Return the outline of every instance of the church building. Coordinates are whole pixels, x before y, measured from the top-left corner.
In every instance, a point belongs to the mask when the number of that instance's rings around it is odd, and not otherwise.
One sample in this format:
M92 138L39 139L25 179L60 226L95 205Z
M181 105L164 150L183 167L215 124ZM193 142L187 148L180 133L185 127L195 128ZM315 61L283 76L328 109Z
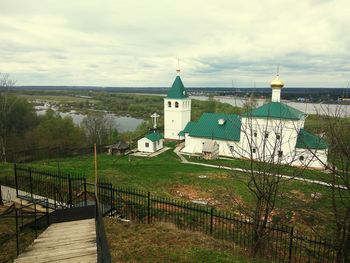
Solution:
M185 147L180 151L185 154L200 156L206 159L214 158L218 156L247 159L253 159L258 161L322 169L327 162L328 146L324 140L306 131L304 125L307 114L280 101L281 93L284 84L277 74L276 78L271 82L272 96L270 102L241 115L214 113L205 113L196 121L190 121L191 111L191 101L188 96L177 70L178 74L167 96L164 100L164 115L165 139L185 140ZM210 145L210 152L207 151Z

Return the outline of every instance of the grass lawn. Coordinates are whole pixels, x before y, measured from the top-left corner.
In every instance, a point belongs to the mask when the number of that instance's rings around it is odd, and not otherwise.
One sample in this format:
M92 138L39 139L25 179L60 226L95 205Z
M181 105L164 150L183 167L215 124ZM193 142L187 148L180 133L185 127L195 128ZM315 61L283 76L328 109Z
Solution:
M110 250L113 262L178 262L229 262L233 263L258 262L238 255L237 246L235 248L232 242L219 240L213 238L201 233L195 232L184 231L177 229L174 225L162 223L148 225L128 223L122 223L118 222L114 219L106 218L104 223Z
M322 181L328 183L332 183L332 176L323 171L316 170L312 169L305 169L283 165L279 167L280 174L287 175L295 177L299 177L307 179L314 180ZM201 158L197 158L196 156L183 155L188 161L195 162L205 163L215 165L225 166L235 168L250 169L250 161L246 160L231 158L220 159L212 160L205 160ZM257 163L253 163L253 166L257 167L262 167L262 163L255 162Z
M247 186L247 174L240 172L230 172L225 170L188 164L182 164L177 156L171 149L158 156L152 158L130 157L126 156L120 157L103 154L98 155L98 168L100 177L108 179L116 186L128 187L151 192L156 195L188 200L207 200L208 204L227 211L231 211L237 214L237 204L252 205L254 199ZM308 229L307 224L322 228L329 227L331 215L330 189L326 187L297 181L290 181L281 185L280 193L277 197L274 219L282 223L295 225L304 230ZM44 169L50 169L56 171L58 167L62 171L70 171L86 175L89 181L93 182L93 157L89 156L39 161L28 165ZM12 165L0 165L0 175L13 175ZM316 192L321 193L321 198L317 200L310 196ZM198 176L207 176L202 179Z

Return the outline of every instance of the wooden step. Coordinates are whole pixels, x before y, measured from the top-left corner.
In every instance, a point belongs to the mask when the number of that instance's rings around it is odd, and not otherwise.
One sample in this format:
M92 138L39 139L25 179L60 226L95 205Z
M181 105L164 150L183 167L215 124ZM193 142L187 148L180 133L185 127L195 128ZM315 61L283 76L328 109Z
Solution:
M14 262L38 263L49 262L85 262L83 263L97 262L97 255L96 234L95 223L94 219L88 219L84 220L80 220L53 224L39 236L27 250L20 255Z

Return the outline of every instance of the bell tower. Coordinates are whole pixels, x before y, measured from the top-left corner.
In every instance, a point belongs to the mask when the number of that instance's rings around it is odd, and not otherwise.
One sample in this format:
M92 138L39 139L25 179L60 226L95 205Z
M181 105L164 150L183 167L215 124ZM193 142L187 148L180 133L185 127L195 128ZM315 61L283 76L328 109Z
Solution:
M189 98L184 86L180 77L180 68L178 67L176 71L177 75L167 95L164 99L164 135L165 139L178 140L183 140L184 138L183 136L179 136L179 133L184 129L187 124L191 119L191 99Z

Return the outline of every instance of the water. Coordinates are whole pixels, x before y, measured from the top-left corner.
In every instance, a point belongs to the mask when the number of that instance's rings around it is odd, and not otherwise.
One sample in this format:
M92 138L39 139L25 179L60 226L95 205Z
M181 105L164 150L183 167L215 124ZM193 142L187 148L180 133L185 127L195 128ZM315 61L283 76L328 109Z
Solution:
M107 113L106 115L111 118L115 121L117 130L120 132L135 131L136 129L144 120L131 117L121 116L116 116L115 114ZM76 111L64 112L60 112L56 110L58 109L52 108L54 110L60 114L60 116L64 117L68 116L72 118L73 121L76 125L80 125L82 121L86 116L85 114L81 114L74 112ZM36 106L35 108L38 115L43 115L49 107L41 106Z
M290 106L308 114L316 114L334 116L350 117L350 105L331 104L313 103L302 102L298 102L283 100L282 102ZM233 106L242 107L247 100L240 97L226 96L215 96L214 99L218 101L223 103L227 103ZM209 97L205 96L190 96L190 98L198 100L207 101ZM264 99L257 99L258 106L263 105L267 101Z

